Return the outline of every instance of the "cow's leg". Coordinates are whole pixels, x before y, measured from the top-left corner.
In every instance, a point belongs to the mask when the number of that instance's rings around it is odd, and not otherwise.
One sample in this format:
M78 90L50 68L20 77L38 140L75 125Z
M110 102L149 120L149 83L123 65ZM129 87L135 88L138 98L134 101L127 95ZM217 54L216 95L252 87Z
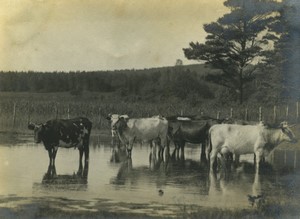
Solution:
M130 141L129 142L127 145L127 152L128 158L131 158L133 145L134 141L134 139Z
M80 175L81 175L82 169L83 169L82 160L84 150L85 149L81 148L79 150L79 166L77 174Z
M89 162L89 137L87 137L83 139L84 157L85 155L85 164Z
M164 149L164 161L167 161L169 159L170 155L169 146L165 146Z
M161 146L159 142L155 142L151 141L150 144L152 156L154 156L156 159L157 156L157 152L158 154Z
M52 166L53 165L52 158L52 148L48 149L49 162L49 166Z
M88 175L89 167L89 162L88 162L84 164L84 167L82 177L86 179Z
M221 158L220 156L221 164L221 173L225 173L225 176L228 170L227 167L227 162L228 154L226 153L222 153L221 151Z
M111 137L112 135L111 141L111 145L114 146L115 146L115 135L114 130L111 130Z
M55 165L55 161L56 149L55 151L54 147L50 147L52 148L48 149L49 160L49 164L50 166L54 166Z
M165 149L163 144L161 141L159 148L158 157L161 159L163 159L164 153L164 149Z
M179 159L179 146L177 141L174 141L174 146L175 146L174 150L173 154L174 152L174 157L176 160Z
M207 149L207 142L202 142L201 145L201 154L200 161L203 162L207 162L207 157L206 153Z
M235 167L238 167L240 162L240 155L238 154L234 154L235 158L234 163Z
M260 163L262 159L263 154L263 150L259 148L259 150L258 148L255 152L256 160L256 173L258 174L259 173L259 169Z
M184 152L185 142L180 142L180 159L184 160L185 156Z
M209 164L210 159L210 155L211 151L210 145L207 144L206 147L206 159Z
M53 166L55 166L55 160L58 148L57 146L53 148Z
M214 172L216 171L217 165L216 159L218 151L214 149L213 149L210 154L210 170Z
M261 159L261 163L265 163L265 158L264 153ZM254 152L254 163L256 163L256 156Z
M230 170L231 162L233 156L229 149L227 148L229 147L223 147L220 152L221 154L221 162L222 168L225 174Z
M169 142L167 136L163 136L165 137L160 137L160 144L162 149L162 153L161 156L164 161L167 161L168 160L170 156L169 147Z

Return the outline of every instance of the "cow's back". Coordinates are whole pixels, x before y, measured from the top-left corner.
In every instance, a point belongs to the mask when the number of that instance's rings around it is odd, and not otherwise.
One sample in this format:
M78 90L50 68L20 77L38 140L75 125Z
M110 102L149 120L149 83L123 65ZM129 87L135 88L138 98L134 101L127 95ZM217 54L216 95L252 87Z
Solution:
M167 135L168 127L168 122L166 119L154 118L142 118L140 119L129 119L127 123L127 124L130 134L139 139L144 140L150 140L158 137L165 136Z

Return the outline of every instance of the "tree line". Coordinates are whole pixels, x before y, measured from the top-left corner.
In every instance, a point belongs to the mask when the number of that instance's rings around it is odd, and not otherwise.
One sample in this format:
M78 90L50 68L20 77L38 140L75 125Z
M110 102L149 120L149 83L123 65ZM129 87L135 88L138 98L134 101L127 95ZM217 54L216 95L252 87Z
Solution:
M99 92L109 92L114 93L122 97L131 96L143 97L146 100L153 100L157 98L164 98L175 97L180 99L184 99L192 95L203 99L213 98L213 93L209 87L209 83L205 82L202 65L193 65L191 70L188 66L182 66L158 69L130 70L108 71L82 72L50 72L46 73L40 72L0 72L0 91L9 92L69 92L73 95L81 95L82 91ZM210 71L208 68L206 71Z

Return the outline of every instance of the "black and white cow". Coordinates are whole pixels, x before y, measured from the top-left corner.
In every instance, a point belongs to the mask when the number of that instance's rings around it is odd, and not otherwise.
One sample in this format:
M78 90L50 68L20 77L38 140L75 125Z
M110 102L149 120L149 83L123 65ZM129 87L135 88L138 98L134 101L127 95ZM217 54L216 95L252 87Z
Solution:
M89 119L82 117L71 119L55 119L47 121L45 124L37 124L29 123L27 127L31 130L34 130L34 139L35 143L39 143L43 142L46 150L48 150L49 158L50 159L49 163L50 167L55 165L55 159L58 147L71 148L78 148L79 152L79 169L82 168L82 158L84 152L85 158L85 163L87 163L89 159L89 140L92 127L92 123Z

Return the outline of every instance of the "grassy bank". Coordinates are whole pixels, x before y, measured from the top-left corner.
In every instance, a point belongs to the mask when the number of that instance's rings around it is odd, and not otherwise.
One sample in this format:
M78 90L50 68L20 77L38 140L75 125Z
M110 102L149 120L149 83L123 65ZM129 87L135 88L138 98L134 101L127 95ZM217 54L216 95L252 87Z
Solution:
M33 198L9 197L0 199L0 217L3 218L209 218L207 219L214 218L297 218L299 214L299 207L296 205L288 205L278 202L266 203L259 207L255 207L243 209L225 209L214 207L207 207L183 205L166 205L162 206L158 205L154 205L129 203L112 203L107 200L96 200L92 202L81 200L72 200L64 198ZM6 205L14 203L11 207L5 207Z

